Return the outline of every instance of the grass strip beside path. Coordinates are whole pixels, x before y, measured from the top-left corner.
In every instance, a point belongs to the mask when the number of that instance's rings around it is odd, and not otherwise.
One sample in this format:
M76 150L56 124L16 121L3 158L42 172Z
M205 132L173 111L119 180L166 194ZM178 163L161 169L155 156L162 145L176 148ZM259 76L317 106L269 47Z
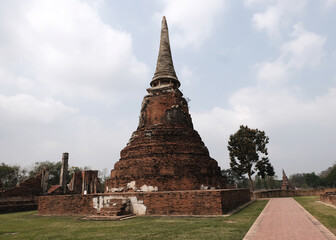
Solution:
M38 216L36 211L6 214L0 214L0 239L100 239L202 239L226 239L235 240L242 239L267 203L264 199L263 201L257 201L239 212L228 217L211 217L207 218L195 217L139 217L124 221L90 221L80 220L75 217L46 217Z
M319 221L335 235L336 235L336 209L333 208L322 204L317 202L318 200L319 202L319 197L317 196L310 196L306 197L294 197L294 199Z

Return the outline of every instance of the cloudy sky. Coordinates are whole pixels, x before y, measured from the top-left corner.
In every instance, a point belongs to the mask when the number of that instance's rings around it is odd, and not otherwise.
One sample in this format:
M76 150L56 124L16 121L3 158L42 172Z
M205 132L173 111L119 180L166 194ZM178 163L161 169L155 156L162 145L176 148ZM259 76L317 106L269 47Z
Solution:
M283 167L288 175L299 172L320 172L336 162L336 0L298 0L294 2L290 0L161 0L98 1L62 0L18 0L0 0L0 162L28 166L37 161L59 161L63 152L70 152L70 165L100 169L106 168L110 171L137 125L142 99L154 73L158 51L161 19L164 14L167 18L174 64L185 97L191 99L190 110L195 127L210 151L211 156L217 160L222 168L229 168L227 145L229 135L237 131L241 124L265 131L270 138L269 156L279 178Z

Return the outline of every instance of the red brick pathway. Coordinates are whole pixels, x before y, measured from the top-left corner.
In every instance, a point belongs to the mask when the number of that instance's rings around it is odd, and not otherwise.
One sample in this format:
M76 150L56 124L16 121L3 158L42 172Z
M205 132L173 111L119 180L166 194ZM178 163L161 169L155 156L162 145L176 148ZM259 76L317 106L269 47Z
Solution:
M288 240L286 239L295 240L308 240L331 239L336 239L336 237L292 198L272 198L250 229L244 238L244 240Z

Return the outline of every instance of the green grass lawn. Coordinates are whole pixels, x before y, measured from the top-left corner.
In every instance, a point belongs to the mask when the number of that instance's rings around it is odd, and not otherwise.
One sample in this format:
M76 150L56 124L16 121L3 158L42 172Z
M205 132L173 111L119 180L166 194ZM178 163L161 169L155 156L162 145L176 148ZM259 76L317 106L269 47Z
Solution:
M228 217L212 217L208 218L192 217L139 217L123 221L90 221L80 220L75 217L46 217L38 216L36 211L6 214L0 214L0 239L100 239L198 239L242 239L260 213L268 202L264 200L257 201L239 212Z
M334 234L336 235L336 209L322 204L315 201L319 201L319 197L317 196L310 196L308 197L295 197L294 199L317 219Z

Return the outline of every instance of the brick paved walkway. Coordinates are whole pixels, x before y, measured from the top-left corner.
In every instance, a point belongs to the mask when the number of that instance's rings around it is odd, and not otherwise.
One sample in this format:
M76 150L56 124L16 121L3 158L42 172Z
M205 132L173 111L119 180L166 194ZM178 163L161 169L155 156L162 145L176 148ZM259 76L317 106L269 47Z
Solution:
M336 237L292 198L272 198L265 208L252 226L244 238L244 240L288 240L286 239L295 240L307 240L330 239L336 239Z

